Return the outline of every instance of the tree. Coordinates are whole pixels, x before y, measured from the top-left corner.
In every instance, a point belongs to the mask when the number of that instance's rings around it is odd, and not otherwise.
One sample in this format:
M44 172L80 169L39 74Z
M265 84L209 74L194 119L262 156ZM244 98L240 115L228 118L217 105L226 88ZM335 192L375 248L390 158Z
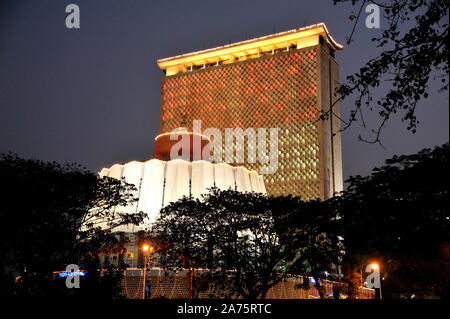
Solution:
M347 77L346 81L337 90L341 100L356 95L354 107L351 111L349 120L344 122L343 131L359 118L365 127L363 108L364 104L370 110L377 109L381 119L381 124L374 131L375 139L365 139L360 136L361 140L372 143L381 143L380 136L382 129L393 114L398 112L402 114L402 120L407 122L407 129L415 133L418 122L416 115L416 107L419 101L428 97L430 93L429 85L432 78L439 78L442 82L441 90L448 90L449 84L448 78L449 70L448 66L449 46L449 2L445 0L406 0L384 1L350 0L333 0L334 4L349 2L353 5L361 5L358 16L352 14L350 18L355 21L354 30L364 4L371 2L383 9L388 24L386 28L382 29L381 36L371 39L380 47L385 49L379 56L370 60L356 73ZM383 80L391 84L386 93L373 104L373 93ZM332 106L330 111L323 114L323 117L332 116ZM353 40L351 33L348 44Z
M353 265L353 270L375 260L380 263L384 278L383 287L383 295L390 298L410 297L414 295L419 298L442 296L449 281L448 240L450 236L450 226L448 204L448 171L449 143L433 150L425 149L416 154L396 156L386 161L386 165L374 169L371 175L366 177L355 176L346 181L350 184L342 197L343 204L342 208L344 224L345 244L347 263Z
M292 243L287 247L293 250L290 254L296 256L287 261L290 265L289 269L290 273L314 278L315 286L322 300L326 297L321 283L323 279L332 279L341 280L340 265L342 260L344 249L342 240L343 236L343 232L340 214L340 197L333 198L322 202L318 200L314 200L305 202L298 197L284 196L270 198L272 210L278 222L278 232L284 240ZM309 281L305 281L302 287L307 289L309 286Z
M11 154L2 154L0 158L0 193L2 197L2 206L0 210L0 222L4 227L0 235L0 253L2 257L0 264L1 281L8 285L1 293L8 295L17 294L47 296L53 294L67 293L68 289L58 290L52 279L53 271L65 269L68 264L77 264L81 267L89 267L88 276L95 277L100 254L124 253L123 243L116 233L111 232L112 228L125 224L142 222L143 213L127 215L113 209L115 207L125 206L135 201L133 197L134 186L112 178L101 178L75 164L61 165L55 162L45 162L37 160L27 160ZM80 295L88 290L77 290ZM14 284L15 278L20 285ZM99 227L100 221L104 228Z
M251 299L265 297L269 289L285 278L287 274L311 275L317 278L316 285L322 297L325 297L320 282L333 267L331 263L337 261L333 258L339 250L336 238L326 227L330 221L325 214L315 215L319 212L320 202L304 203L297 197L270 197L254 193L242 193L230 190L224 191L213 188L210 193L204 196L201 200L185 198L163 208L151 232L151 237L159 243L159 251L166 266L171 269L190 269L191 288L211 290L214 296L240 296ZM307 287L310 281L305 281ZM198 291L191 296L198 295Z
M210 193L204 196L202 200L185 198L169 205L161 210L160 216L152 229L152 236L161 244L159 252L165 256L166 264L171 267L187 268L193 271L201 268L208 271L203 275L209 279L209 287L216 295L220 290L228 296L240 296L251 299L264 297L268 290L285 276L279 264L288 256L290 250L285 249L276 231L275 223L268 205L266 196L253 193L242 193L230 190L223 191L213 188Z

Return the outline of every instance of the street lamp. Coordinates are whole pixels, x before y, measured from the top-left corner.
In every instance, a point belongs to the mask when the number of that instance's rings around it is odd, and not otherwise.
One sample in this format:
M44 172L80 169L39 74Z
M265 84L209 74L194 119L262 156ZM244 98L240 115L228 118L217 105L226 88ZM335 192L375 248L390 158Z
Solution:
M381 283L380 266L376 263L372 263L366 266L366 272L371 273L366 278L369 288L372 288L379 289L379 296L382 300Z
M147 257L147 253L148 251L152 252L154 248L146 244L142 246L142 248L144 252L144 263L143 280L143 290L142 299L145 299L145 293L146 275Z

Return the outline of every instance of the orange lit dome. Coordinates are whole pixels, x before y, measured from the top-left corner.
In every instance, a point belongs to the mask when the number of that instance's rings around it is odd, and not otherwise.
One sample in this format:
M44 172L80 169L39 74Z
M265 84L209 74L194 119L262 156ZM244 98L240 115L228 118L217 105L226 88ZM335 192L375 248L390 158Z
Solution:
M201 134L187 131L187 129L183 128L179 128L172 132L160 134L155 139L155 144L154 157L157 159L166 161L171 160L170 155L171 150L174 145L184 139L187 141L186 136L187 134L189 143L188 147L190 156L188 160L193 161L195 157L195 159L202 159L202 152L204 147L210 142L209 138ZM194 148L194 139L196 140L196 144L200 142L200 149L196 150ZM181 157L181 148L179 154Z

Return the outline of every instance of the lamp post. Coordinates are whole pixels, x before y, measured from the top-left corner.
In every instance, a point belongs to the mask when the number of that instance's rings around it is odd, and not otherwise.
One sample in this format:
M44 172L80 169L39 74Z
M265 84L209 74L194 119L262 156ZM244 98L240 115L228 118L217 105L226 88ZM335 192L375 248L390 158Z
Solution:
M144 252L144 262L143 279L143 290L142 299L145 299L145 293L146 275L147 257L147 251L151 250L150 249L150 246L146 244L142 246L142 248Z
M372 263L366 266L366 272L371 273L367 276L366 280L369 288L373 288L378 289L379 293L379 299L382 299L381 282L381 278L379 266L377 263Z
M381 275L380 271L379 266L377 263L373 263L372 266L373 269L378 272L378 284L379 288L380 300L382 299L382 295L381 282Z

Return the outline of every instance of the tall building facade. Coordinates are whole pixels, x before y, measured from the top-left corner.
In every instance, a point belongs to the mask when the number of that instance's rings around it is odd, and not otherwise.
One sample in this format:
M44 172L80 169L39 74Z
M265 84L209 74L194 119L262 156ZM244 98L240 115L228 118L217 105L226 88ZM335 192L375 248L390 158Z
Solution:
M160 133L170 132L183 123L191 129L193 120L201 120L202 129L212 127L220 129L225 136L225 128L278 128L278 168L275 173L263 176L268 195L299 195L304 199L326 199L343 189L342 170L339 107L334 91L338 84L338 65L334 57L335 52L342 49L331 37L323 23L311 26L219 47L158 60L158 66L165 72L161 84ZM249 161L245 153L245 163L238 163L252 170L258 170L260 164ZM324 120L319 118L322 111L327 111L333 105L332 115Z

